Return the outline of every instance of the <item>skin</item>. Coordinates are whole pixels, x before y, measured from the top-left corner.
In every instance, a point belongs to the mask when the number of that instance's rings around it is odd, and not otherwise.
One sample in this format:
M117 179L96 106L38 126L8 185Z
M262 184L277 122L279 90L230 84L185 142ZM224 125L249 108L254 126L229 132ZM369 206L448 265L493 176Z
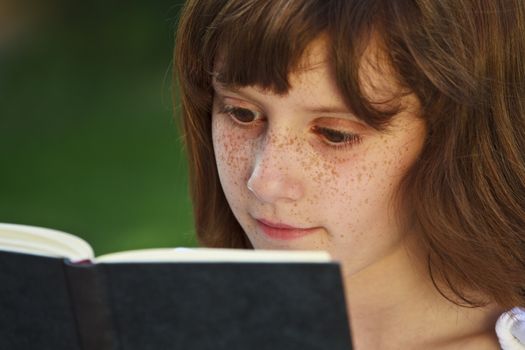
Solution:
M433 287L424 267L424 256L414 248L417 233L404 231L399 223L406 215L396 204L394 196L401 180L420 154L425 140L425 124L418 114L420 106L413 93L392 100L399 87L372 45L365 53L360 76L366 95L373 102L388 108L390 103L397 103L401 110L391 121L387 130L380 132L368 126L345 105L327 64L325 40L320 39L311 44L297 70L290 75L291 88L286 95L277 95L254 86L235 88L212 82L215 91L212 118L213 144L221 183L230 207L254 247L261 249L325 250L341 263L356 349L462 348L497 349L492 328L495 315L493 308L474 310L458 308L441 297ZM286 234L287 239L268 235L268 231ZM281 225L292 226L293 230L280 230Z

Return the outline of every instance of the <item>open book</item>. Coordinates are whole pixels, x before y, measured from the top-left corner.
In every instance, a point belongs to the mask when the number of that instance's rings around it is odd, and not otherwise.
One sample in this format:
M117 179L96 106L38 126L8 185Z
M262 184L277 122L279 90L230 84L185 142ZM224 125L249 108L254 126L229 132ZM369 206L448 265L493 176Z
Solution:
M325 252L273 251L193 248L151 249L114 253L95 258L91 247L84 240L67 233L37 227L0 223L0 349L136 350L163 349L351 349L351 344L342 283L339 266Z

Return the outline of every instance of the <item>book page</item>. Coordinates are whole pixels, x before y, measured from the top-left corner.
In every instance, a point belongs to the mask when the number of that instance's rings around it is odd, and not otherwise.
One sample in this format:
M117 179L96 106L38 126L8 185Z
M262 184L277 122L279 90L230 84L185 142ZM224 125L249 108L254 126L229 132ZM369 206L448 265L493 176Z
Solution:
M87 242L76 236L56 230L32 226L0 223L0 250L53 257L66 258L74 263L88 260L93 262L114 263L139 262L268 262L300 262L323 263L332 261L330 255L323 251L295 251L273 250L226 249L208 248L164 248L135 250L112 253L95 258L92 248Z
M245 263L252 262L301 262L324 263L331 261L331 257L327 252L321 251L294 251L272 250L221 249L213 248L161 248L159 249L151 249L128 251L108 254L95 258L96 262L112 263L131 262L241 262Z
M32 226L13 224L0 223L0 250L53 257L68 258L75 261L93 259L94 255L93 251L90 245L79 237L60 231L45 228Z

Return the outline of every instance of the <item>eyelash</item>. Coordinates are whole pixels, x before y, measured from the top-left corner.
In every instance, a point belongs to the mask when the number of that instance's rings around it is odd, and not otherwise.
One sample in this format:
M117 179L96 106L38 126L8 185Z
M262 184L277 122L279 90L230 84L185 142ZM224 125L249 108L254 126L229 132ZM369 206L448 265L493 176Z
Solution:
M337 149L343 149L359 143L362 141L362 137L357 134L344 132L330 128L318 126L313 126L311 130L316 134L321 136L323 138L323 142L330 147ZM229 105L225 105L220 107L219 113L226 115L237 125L244 127L250 127L255 123L265 121L262 116L258 118L258 114L248 109ZM248 113L252 114L254 119L247 122L241 121L241 114L245 114ZM329 140L329 137L336 137L341 141L335 142Z
M324 138L324 142L330 146L337 149L341 149L353 146L361 142L362 138L359 134L344 132L337 130L329 128L317 126L313 126L312 131L317 134L322 136ZM341 140L336 142L328 140L328 137L332 137L335 136Z
M256 118L259 113L255 113L250 110L245 108L237 107L230 105L225 105L220 107L219 113L224 114L228 116L237 124L244 127L247 127L254 123L254 122L259 120L261 121L265 118ZM250 121L246 122L241 120L241 114L245 114L249 113L253 115L254 119Z

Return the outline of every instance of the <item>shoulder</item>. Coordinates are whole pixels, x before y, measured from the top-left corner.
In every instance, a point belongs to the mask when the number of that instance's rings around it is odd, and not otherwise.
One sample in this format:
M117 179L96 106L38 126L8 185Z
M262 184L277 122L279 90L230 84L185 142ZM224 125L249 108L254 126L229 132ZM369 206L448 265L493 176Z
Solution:
M496 324L496 331L502 350L525 350L525 309L516 307L502 314L499 318Z

